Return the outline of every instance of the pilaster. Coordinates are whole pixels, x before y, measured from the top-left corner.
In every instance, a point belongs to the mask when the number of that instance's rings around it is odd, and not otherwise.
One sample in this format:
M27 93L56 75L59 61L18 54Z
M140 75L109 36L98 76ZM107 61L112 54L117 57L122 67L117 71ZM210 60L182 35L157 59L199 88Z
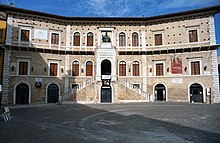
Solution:
M65 55L65 86L64 84L65 88L64 86L64 92L67 92L69 89L69 76L70 72L69 65L69 55ZM66 50L69 50L70 42L70 25L67 25L66 30Z
M8 15L7 22L7 26L6 39L6 45L11 45L12 39L12 28L13 26L12 25L13 21L12 23L13 19L14 18L10 15Z
M6 49L5 50L4 54L4 58L3 73L3 80L2 87L3 85L2 89L3 87L2 91L3 89L2 96L2 105L8 105L8 100L9 92L8 94L9 88L9 77L10 61L11 51Z

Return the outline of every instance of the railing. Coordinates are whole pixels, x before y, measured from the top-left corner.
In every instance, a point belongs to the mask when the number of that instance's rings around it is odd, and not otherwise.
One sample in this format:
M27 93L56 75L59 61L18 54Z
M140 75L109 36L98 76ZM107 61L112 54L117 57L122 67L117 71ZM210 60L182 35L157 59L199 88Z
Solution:
M12 41L12 45L17 46L33 48L37 48L50 49L54 50L69 51L95 51L96 47L97 46L70 46L54 45L49 44L35 43L30 41L26 42L18 41Z
M66 92L62 95L62 101L64 101L75 95L76 93L77 92L81 90L94 82L94 77L92 77L92 78L83 82L79 84L77 84L79 85L75 87Z
M144 91L140 88L132 84L127 81L121 80L123 79L118 79L118 81L128 88L142 96L146 98L144 99L150 100L148 95L146 91Z

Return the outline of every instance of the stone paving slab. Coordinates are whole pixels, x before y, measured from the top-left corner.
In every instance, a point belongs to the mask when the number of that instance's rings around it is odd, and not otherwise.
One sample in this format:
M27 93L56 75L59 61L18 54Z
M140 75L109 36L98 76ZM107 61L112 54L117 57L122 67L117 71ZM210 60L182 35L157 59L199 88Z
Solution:
M192 143L197 142L201 143L214 142L220 142L220 104L199 104L177 103L162 102L160 103L146 103L124 104L103 104L83 105L79 104L63 105L58 105L54 104L15 106L11 107L12 121L6 122L0 121L0 142L5 143L28 143L69 142L88 142L95 143L99 142L112 143L118 142L123 143L156 143L160 142L175 143Z

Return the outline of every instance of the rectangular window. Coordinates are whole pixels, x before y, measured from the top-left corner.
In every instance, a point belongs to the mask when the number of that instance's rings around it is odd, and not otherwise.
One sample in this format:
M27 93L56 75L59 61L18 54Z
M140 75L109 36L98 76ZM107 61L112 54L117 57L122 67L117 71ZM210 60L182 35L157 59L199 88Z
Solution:
M30 30L21 29L21 41L28 42L29 41L30 31Z
M57 33L52 33L51 36L51 44L55 45L59 45L59 34Z
M0 39L4 38L3 37L3 29L0 29Z
M156 65L156 76L163 76L164 75L163 72L163 63L159 63L157 64Z
M58 64L56 63L50 63L50 76L57 76L58 74L57 75L58 71Z
M155 41L155 46L160 45L162 45L162 34L156 34L154 35Z
M74 84L76 83L72 84L72 88L78 89L76 88L78 88L78 84Z
M140 89L140 84L131 84L133 85L133 89L136 90Z
M19 65L19 75L28 75L28 62L21 62L20 60Z
M200 75L200 62L198 61L194 61L196 62L191 62L191 75Z
M198 39L197 30L189 30L189 42L198 42Z

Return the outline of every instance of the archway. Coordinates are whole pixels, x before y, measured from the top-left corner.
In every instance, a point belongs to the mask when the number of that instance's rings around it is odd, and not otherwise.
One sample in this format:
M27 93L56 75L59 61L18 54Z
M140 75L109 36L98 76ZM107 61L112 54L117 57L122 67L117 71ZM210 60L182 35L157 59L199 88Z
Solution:
M24 83L19 83L21 84L17 85L16 90L16 104L28 104L29 102L29 86L28 85Z
M190 102L203 102L203 88L200 84L196 83L195 83L191 85L190 88L190 96L191 94L190 98Z
M103 60L101 64L101 75L111 75L111 62L108 60Z
M51 84L48 86L47 93L47 103L57 103L59 100L59 87L55 84Z
M166 101L166 87L162 84L157 84L155 87L155 100L162 101Z

